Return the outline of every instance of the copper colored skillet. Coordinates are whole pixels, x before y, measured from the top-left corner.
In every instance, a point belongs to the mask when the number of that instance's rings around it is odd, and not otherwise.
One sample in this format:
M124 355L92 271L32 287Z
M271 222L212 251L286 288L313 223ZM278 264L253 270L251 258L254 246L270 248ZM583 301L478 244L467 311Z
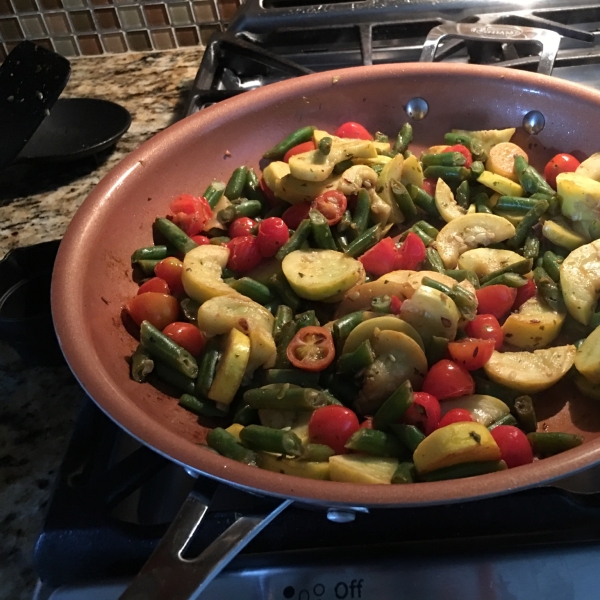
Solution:
M373 486L306 480L249 467L222 457L202 447L208 429L196 417L178 406L177 401L149 386L131 382L126 361L137 343L121 325L120 310L127 299L136 293L136 286L131 280L129 257L135 248L151 244L151 224L157 215L165 215L169 201L179 193L202 191L211 179L227 180L233 169L241 164L258 168L261 153L300 126L311 124L330 130L346 120L357 120L373 131L396 132L408 118L405 109L415 97L425 99L429 109L424 119L413 120L415 152L440 141L450 128L476 129L518 127L516 141L526 149L534 166L540 167L558 151L587 155L600 150L600 93L542 75L483 66L418 63L361 67L310 75L243 94L197 114L165 130L131 154L103 179L78 211L63 240L56 263L52 289L53 312L58 338L68 363L85 390L108 415L134 437L178 463L238 487L277 497L325 507L396 507L473 499L504 493L547 482L592 465L600 460L600 408L579 396L565 383L543 394L536 406L540 422L550 430L580 433L585 437L584 445L560 455L519 468L464 480L396 486ZM522 126L525 114L539 110L545 117L545 127L536 135L529 135Z

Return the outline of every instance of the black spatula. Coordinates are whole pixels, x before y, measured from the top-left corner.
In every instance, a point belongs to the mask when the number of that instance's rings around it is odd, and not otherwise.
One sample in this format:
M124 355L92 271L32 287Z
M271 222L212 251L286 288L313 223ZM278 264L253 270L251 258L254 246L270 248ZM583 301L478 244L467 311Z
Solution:
M68 60L57 54L28 41L23 41L13 49L0 67L0 168L11 162L19 153L47 115L49 110L58 98L66 85L70 74L70 64Z

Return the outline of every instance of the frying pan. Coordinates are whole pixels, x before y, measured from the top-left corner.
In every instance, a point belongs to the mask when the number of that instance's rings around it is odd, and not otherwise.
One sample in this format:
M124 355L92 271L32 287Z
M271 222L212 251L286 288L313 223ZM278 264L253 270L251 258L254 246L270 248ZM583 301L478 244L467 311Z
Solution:
M412 115L415 153L438 142L450 128L479 129L518 127L515 141L528 151L532 164L539 168L558 151L588 155L600 149L600 93L539 74L514 71L494 67L457 64L415 63L359 67L309 75L243 94L194 115L160 133L122 161L100 183L79 209L60 246L53 278L52 299L54 321L62 351L80 384L103 410L131 435L179 464L242 489L284 499L280 511L291 501L320 506L354 509L432 504L480 498L541 484L586 468L600 460L600 409L563 384L543 394L536 406L539 418L548 431L566 431L584 435L582 446L533 464L464 480L396 486L374 486L307 480L252 468L222 457L203 447L208 423L200 424L195 416L178 406L177 401L149 386L131 382L126 361L137 343L125 330L120 319L121 306L137 291L131 277L129 258L135 248L151 244L151 225L156 216L166 214L169 201L182 192L200 193L212 179L226 180L234 168L242 164L258 168L261 153L297 128L311 123L329 131L344 121L357 120L373 131L396 132ZM145 580L145 597L163 597L154 590L169 572L164 563L181 555L179 547L207 509L197 504L173 524L168 544L161 546L152 566L165 568L161 576ZM215 566L229 550L204 557ZM239 528L251 533L260 524L247 522ZM164 597L180 598L171 587ZM538 115L531 123L524 116Z

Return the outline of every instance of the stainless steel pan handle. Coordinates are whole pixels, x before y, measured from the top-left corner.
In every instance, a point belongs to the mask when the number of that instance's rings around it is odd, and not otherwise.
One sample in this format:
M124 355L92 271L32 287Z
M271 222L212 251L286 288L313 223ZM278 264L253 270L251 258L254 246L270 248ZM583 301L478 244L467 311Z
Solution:
M421 62L430 62L434 60L438 45L444 38L450 37L473 41L503 42L507 43L534 42L541 46L540 58L538 68L538 73L547 75L551 75L555 59L560 45L561 37L558 33L548 30L529 27L498 24L475 23L473 24L448 22L433 28L429 33L424 44L420 59Z
M195 600L221 571L251 540L288 506L292 504L292 500L284 500L265 516L244 516L239 518L196 558L190 560L183 558L183 553L200 525L208 509L204 499L193 491L188 497L165 535L138 575L124 593L120 596L120 600Z

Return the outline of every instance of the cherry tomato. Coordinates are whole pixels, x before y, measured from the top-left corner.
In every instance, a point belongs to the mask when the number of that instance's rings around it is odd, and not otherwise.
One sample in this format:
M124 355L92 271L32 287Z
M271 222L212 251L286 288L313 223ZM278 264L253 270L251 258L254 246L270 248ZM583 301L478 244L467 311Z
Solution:
M426 435L428 435L437 429L441 414L441 409L440 404L437 398L429 393L421 392L415 392L413 395L413 402L406 411L402 418L402 422L407 424L416 426Z
M331 190L323 193L315 198L310 207L317 210L323 214L327 220L329 226L333 226L339 222L347 208L347 199L344 194L336 190Z
M476 316L473 320L469 322L465 328L465 332L469 337L486 340L492 339L495 344L494 349L498 350L502 347L504 336L502 329L497 319L494 315L489 314L483 315L484 314Z
M290 149L285 155L283 159L284 162L289 162L289 158L295 155L302 153L308 152L315 149L315 145L313 140L299 144Z
M173 322L177 319L179 312L179 306L177 301L173 296L161 293L153 292L148 292L135 296L127 302L126 307L130 315L138 326L145 320L149 321L154 326L162 331L167 325Z
M321 371L328 367L333 361L335 356L334 344L332 336L330 331L324 327L308 326L300 329L287 347L286 354L291 363L296 367L305 370L313 372Z
M260 177L259 183L261 190L269 203L270 206L273 207L279 204L280 200L276 196L274 192L269 188L265 181L263 177Z
M170 205L170 209L174 214L170 219L178 226L189 236L195 235L201 232L209 219L212 217L212 210L206 199L202 197L198 198L188 194L182 194L173 200Z
M174 257L167 257L157 264L154 270L156 275L166 281L172 293L175 294L182 293L184 290L182 282L183 264L181 261Z
M424 379L422 390L434 396L440 400L453 398L474 393L475 386L472 378L466 368L450 360L442 359L431 367Z
M365 127L358 123L354 122L347 122L338 127L338 128L333 135L343 138L359 139L368 140L373 140L373 136L367 131Z
M372 429L373 427L373 423L372 425L373 418L371 417L366 417L364 421L360 423L360 428L363 429Z
M300 224L304 219L308 218L308 214L312 205L307 202L300 202L290 207L283 213L281 218L290 229L297 229Z
M574 172L581 163L576 158L569 154L560 153L553 157L546 165L544 169L544 176L549 185L556 190L556 178L558 174L566 172Z
M380 277L394 270L394 267L397 256L397 252L395 244L392 238L385 237L362 255L358 259L363 265L366 271L376 277Z
M479 314L491 314L500 320L509 313L514 304L518 289L509 287L505 285L491 285L476 290L476 294L478 302L478 308L477 310Z
M526 284L518 288L517 289L517 293L512 307L512 311L516 311L528 300L533 297L537 294L537 286L533 280L528 280Z
M257 237L250 235L233 238L227 245L230 251L230 255L227 263L227 267L239 273L245 273L256 267L262 260L262 256L260 252Z
M454 423L461 422L469 422L473 421L472 415L467 409L459 408L454 408L447 412L439 421L438 428L441 428Z
M428 194L433 197L435 194L436 185L437 183L435 179L431 178L427 178L423 180L422 189Z
M391 295L390 307L390 311L391 313L396 315L400 314L401 306L402 306L402 302L399 297L395 295Z
M281 246L287 242L290 236L288 227L282 219L277 217L270 217L260 222L257 235L259 251L263 257L271 257L275 255Z
M190 236L193 241L199 246L210 244L210 240L208 237L201 235L193 235L195 236Z
M499 447L501 452L501 459L504 460L509 468L515 467L533 462L533 454L531 446L525 434L517 427L505 425L500 425L491 429L491 434Z
M137 294L139 295L148 292L153 292L165 294L169 294L171 293L168 285L166 281L159 277L153 277L142 284L139 288Z
M257 222L251 218L245 217L241 217L234 220L230 225L228 229L228 233L230 238L240 237L250 235L253 229L257 226Z
M465 156L465 162L464 167L469 168L473 162L471 153L467 147L461 144L456 144L445 149L443 152L459 152Z
M194 356L198 356L206 344L206 337L195 325L185 322L173 322L166 326L162 332L180 346Z
M491 339L464 338L466 339L448 343L448 350L451 357L456 363L463 366L469 371L473 371L479 369L488 362L494 351L495 347L495 342Z
M318 408L311 415L308 426L309 438L313 443L317 443L324 444L332 448L336 454L343 454L349 452L344 446L352 434L356 432L360 427L358 419L355 413L349 409L345 407L337 405L331 405Z
M425 260L426 254L426 248L422 240L414 232L409 232L403 243L397 251L394 263L394 270L417 270L420 264Z

